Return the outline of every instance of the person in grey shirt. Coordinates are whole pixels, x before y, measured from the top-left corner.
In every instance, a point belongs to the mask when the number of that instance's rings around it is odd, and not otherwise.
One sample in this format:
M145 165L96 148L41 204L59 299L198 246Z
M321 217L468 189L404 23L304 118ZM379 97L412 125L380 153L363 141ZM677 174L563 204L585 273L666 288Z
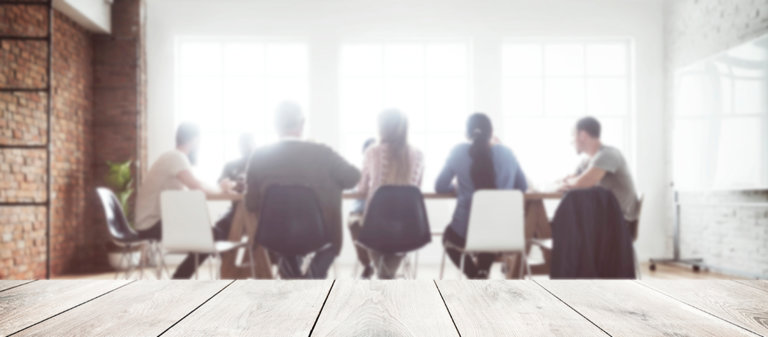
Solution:
M561 190L567 190L579 188L587 188L598 186L608 189L614 194L622 210L625 219L634 229L639 215L638 198L628 165L622 154L617 148L603 144L600 139L601 126L598 120L592 117L584 117L577 122L574 132L574 145L579 154L585 153L587 157L580 164L575 173L563 179Z

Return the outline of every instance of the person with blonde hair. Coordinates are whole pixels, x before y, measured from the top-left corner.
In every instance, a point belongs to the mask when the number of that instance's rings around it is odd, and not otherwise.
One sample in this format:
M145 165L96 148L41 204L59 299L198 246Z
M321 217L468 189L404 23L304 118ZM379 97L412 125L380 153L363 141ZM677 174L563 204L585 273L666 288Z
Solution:
M386 109L380 113L378 118L379 142L368 149L365 153L361 179L358 185L357 190L366 197L365 207L366 211L373 196L379 187L385 185L411 185L420 187L424 170L423 153L408 143L408 121L406 115L398 109ZM369 249L370 256L378 268L377 275L380 279L389 279L393 278L404 256L383 254Z

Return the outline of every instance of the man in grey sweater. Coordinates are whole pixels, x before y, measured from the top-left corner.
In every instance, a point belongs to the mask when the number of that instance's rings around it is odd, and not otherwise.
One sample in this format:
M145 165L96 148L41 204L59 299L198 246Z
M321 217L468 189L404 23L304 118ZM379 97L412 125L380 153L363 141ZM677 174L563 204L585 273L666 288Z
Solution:
M298 267L302 264L303 257L291 257L289 261L282 261L280 268L281 275L286 278L299 278L309 276L315 278L325 278L328 269L340 251L342 242L341 198L343 190L354 187L360 179L360 171L328 146L308 141L302 139L305 120L301 107L294 103L284 102L278 107L275 117L275 125L280 139L277 143L256 149L251 156L246 176L247 190L245 199L247 208L250 212L258 213L266 190L271 184L308 186L314 191L322 209L327 232L332 240L332 245L316 253L313 257L305 276Z

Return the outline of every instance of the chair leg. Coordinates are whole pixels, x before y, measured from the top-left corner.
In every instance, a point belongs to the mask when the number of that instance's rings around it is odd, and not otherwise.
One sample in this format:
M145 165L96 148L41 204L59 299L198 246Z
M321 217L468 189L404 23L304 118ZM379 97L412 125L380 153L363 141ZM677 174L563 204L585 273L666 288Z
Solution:
M169 271L168 272L167 266L164 259L164 255L162 249L161 244L159 241L155 241L156 258L158 259L158 279L162 279L162 273L164 270L167 276L171 277L171 275Z
M527 255L524 250L523 255L523 257L526 268L528 279L532 279L532 273L530 265L528 262L527 257Z
M218 253L212 255L215 255L213 256L209 256L209 275L210 279L214 280L215 268L215 259L218 255Z
M353 279L357 280L359 277L359 273L358 275L359 270L359 266L362 264L358 261L357 260L354 264L353 271Z
M445 250L443 250L443 251L441 262L440 273L439 277L441 281L442 280L444 271L446 256L447 254Z
M525 277L524 270L524 266L525 260L524 253L521 252L521 253L517 255L520 257L519 264L519 274L521 279L524 279Z
M634 243L632 247L634 263L636 276L636 279L640 280L641 278L641 269L637 255L636 248L635 250Z
M460 261L459 276L459 280L463 279L464 274L465 258L466 253L462 252L461 256L460 257Z
M248 245L247 249L248 251L250 263L251 274L253 279L256 279L255 265L254 264L255 262L251 245Z
M413 272L412 278L415 280L417 278L418 264L418 250L417 250L414 255L414 259Z
M196 253L194 254L195 260L195 279L198 280L199 278L199 259L197 254Z

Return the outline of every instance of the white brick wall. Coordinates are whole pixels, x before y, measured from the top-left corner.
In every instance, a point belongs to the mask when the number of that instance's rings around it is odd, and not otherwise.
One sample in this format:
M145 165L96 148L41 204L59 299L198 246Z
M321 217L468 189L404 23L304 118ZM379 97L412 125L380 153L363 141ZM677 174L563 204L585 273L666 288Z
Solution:
M732 274L750 275L768 279L768 206L741 205L743 203L768 203L768 191L723 191L719 192L688 192L680 194L681 210L681 253L683 257L701 257L713 269ZM666 138L670 140L672 96L671 90L672 76L677 68L768 33L768 0L668 0L665 9L666 65L667 69L667 121ZM671 254L673 214L670 207L667 243L667 252ZM671 172L671 141L669 146L667 172ZM672 194L670 190L668 203L672 205Z

